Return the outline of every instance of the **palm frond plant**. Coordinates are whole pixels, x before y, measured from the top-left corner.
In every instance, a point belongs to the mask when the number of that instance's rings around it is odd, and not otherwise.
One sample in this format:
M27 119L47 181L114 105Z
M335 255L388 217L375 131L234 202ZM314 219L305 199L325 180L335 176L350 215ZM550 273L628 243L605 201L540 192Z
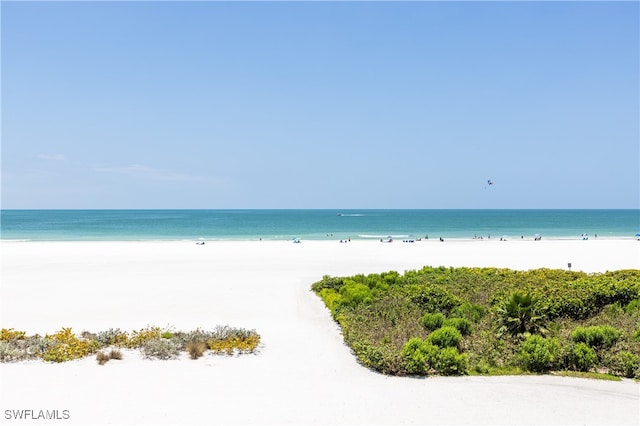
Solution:
M544 308L538 299L529 293L523 294L517 292L513 294L497 307L497 313L499 320L499 335L508 333L514 336L529 333L537 333L544 334L546 331L544 325L546 318L544 312Z

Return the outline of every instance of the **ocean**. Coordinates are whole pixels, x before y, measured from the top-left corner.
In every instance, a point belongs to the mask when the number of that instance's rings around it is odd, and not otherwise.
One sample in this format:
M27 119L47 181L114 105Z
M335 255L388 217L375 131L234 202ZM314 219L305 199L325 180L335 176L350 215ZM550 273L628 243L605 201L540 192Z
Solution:
M532 239L537 233L544 238L563 239L581 239L585 233L591 238L633 238L640 230L640 210L628 210L4 210L0 211L0 239L5 240L44 241L119 241L174 240L289 240L295 238L303 240L375 239L391 237L395 239L412 238L452 238L456 239L487 238Z

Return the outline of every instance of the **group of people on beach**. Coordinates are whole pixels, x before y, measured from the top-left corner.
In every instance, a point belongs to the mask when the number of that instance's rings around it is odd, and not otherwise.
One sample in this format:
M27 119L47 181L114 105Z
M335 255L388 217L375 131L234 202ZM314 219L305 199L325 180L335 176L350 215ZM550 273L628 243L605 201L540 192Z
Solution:
M473 238L474 240L479 239L481 240L485 238L482 235L478 237L475 233ZM488 234L487 239L489 239L492 237L489 235Z

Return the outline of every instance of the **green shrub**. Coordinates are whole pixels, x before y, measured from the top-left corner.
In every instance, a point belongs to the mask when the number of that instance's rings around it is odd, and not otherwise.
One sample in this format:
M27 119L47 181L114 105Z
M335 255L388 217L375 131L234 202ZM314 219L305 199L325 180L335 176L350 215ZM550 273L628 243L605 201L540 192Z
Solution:
M455 347L446 347L439 350L435 356L434 369L439 373L445 375L461 375L466 373L468 362L468 358L466 354L460 354Z
M444 322L443 326L451 326L456 328L463 336L467 336L471 334L471 330L472 326L470 321L464 318L449 318Z
M640 296L640 279L632 274L625 276L624 274L608 273L594 276L584 276L572 281L562 282L557 286L548 289L546 293L548 308L548 314L551 319L559 317L566 317L578 320L585 319L598 313L604 306L617 303L623 306Z
M617 303L610 304L603 307L601 311L605 316L611 318L615 318L620 316L624 314L625 312L624 308L618 303L616 302Z
M625 307L625 312L631 315L640 316L640 299L635 299L628 303Z
M571 335L572 340L577 343L582 342L596 349L603 348L608 348L617 342L621 335L620 331L610 326L592 326L588 327L576 327L573 331Z
M436 312L438 313L428 313L423 316L420 321L422 325L426 330L431 331L435 330L439 328L443 325L445 318L442 313Z
M351 283L345 285L340 289L340 293L341 299L340 303L344 305L353 306L357 305L361 303L366 303L370 302L372 297L372 293L369 287L364 284L351 282Z
M376 346L360 341L356 341L352 343L353 350L356 354L359 361L365 366L373 369L384 374L399 375L408 373L406 366L406 362L401 352L396 347L389 345L380 345Z
M623 376L628 378L632 378L637 377L640 373L640 358L639 356L628 351L621 351L614 357L613 362L612 368L615 373Z
M458 347L462 338L461 332L454 327L449 326L445 326L436 330L427 336L427 341L430 343L441 348L452 347Z
M571 351L570 358L570 362L573 368L577 370L586 372L593 368L597 360L597 355L594 349L587 345L586 343L581 342L574 345Z
M332 277L328 275L324 275L321 281L317 282L312 285L312 290L317 293L324 289L328 289L332 290L337 291L343 286L344 280L343 278L336 277Z
M451 310L450 315L453 317L465 318L473 323L477 323L483 318L486 313L486 311L482 306L466 302L455 307Z
M484 375L489 374L490 370L490 365L486 360L482 359L477 361L473 367L473 371L474 371L479 374Z
M438 286L422 285L420 286L414 285L406 287L411 301L427 312L440 312L447 313L454 308L462 304L462 302L459 298L448 291Z
M638 326L638 327L634 333L633 335L633 339L636 341L640 341L640 326Z
M335 316L337 309L340 305L342 298L335 290L327 288L323 288L319 293L319 294L326 306L331 312Z
M426 374L429 368L429 364L433 361L435 355L438 351L436 347L425 341L419 338L412 338L402 347L402 354L405 361L406 371L410 374L415 374L422 375Z
M530 335L521 345L518 355L518 359L522 367L526 370L536 372L544 372L553 368L557 360L559 351L559 345L556 339L550 338L546 339L538 335Z

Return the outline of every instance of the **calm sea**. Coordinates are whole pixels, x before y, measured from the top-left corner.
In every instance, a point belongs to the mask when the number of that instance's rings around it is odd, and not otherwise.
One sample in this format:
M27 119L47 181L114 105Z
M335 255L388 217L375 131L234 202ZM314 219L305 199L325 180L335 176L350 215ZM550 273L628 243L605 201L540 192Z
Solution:
M406 238L412 236L416 238L461 238L486 237L533 238L536 233L545 238L579 238L585 233L592 238L633 238L640 230L640 210L1 210L0 238L6 240L63 241L181 240L259 240L286 240L294 238L315 240L340 239L355 239Z

